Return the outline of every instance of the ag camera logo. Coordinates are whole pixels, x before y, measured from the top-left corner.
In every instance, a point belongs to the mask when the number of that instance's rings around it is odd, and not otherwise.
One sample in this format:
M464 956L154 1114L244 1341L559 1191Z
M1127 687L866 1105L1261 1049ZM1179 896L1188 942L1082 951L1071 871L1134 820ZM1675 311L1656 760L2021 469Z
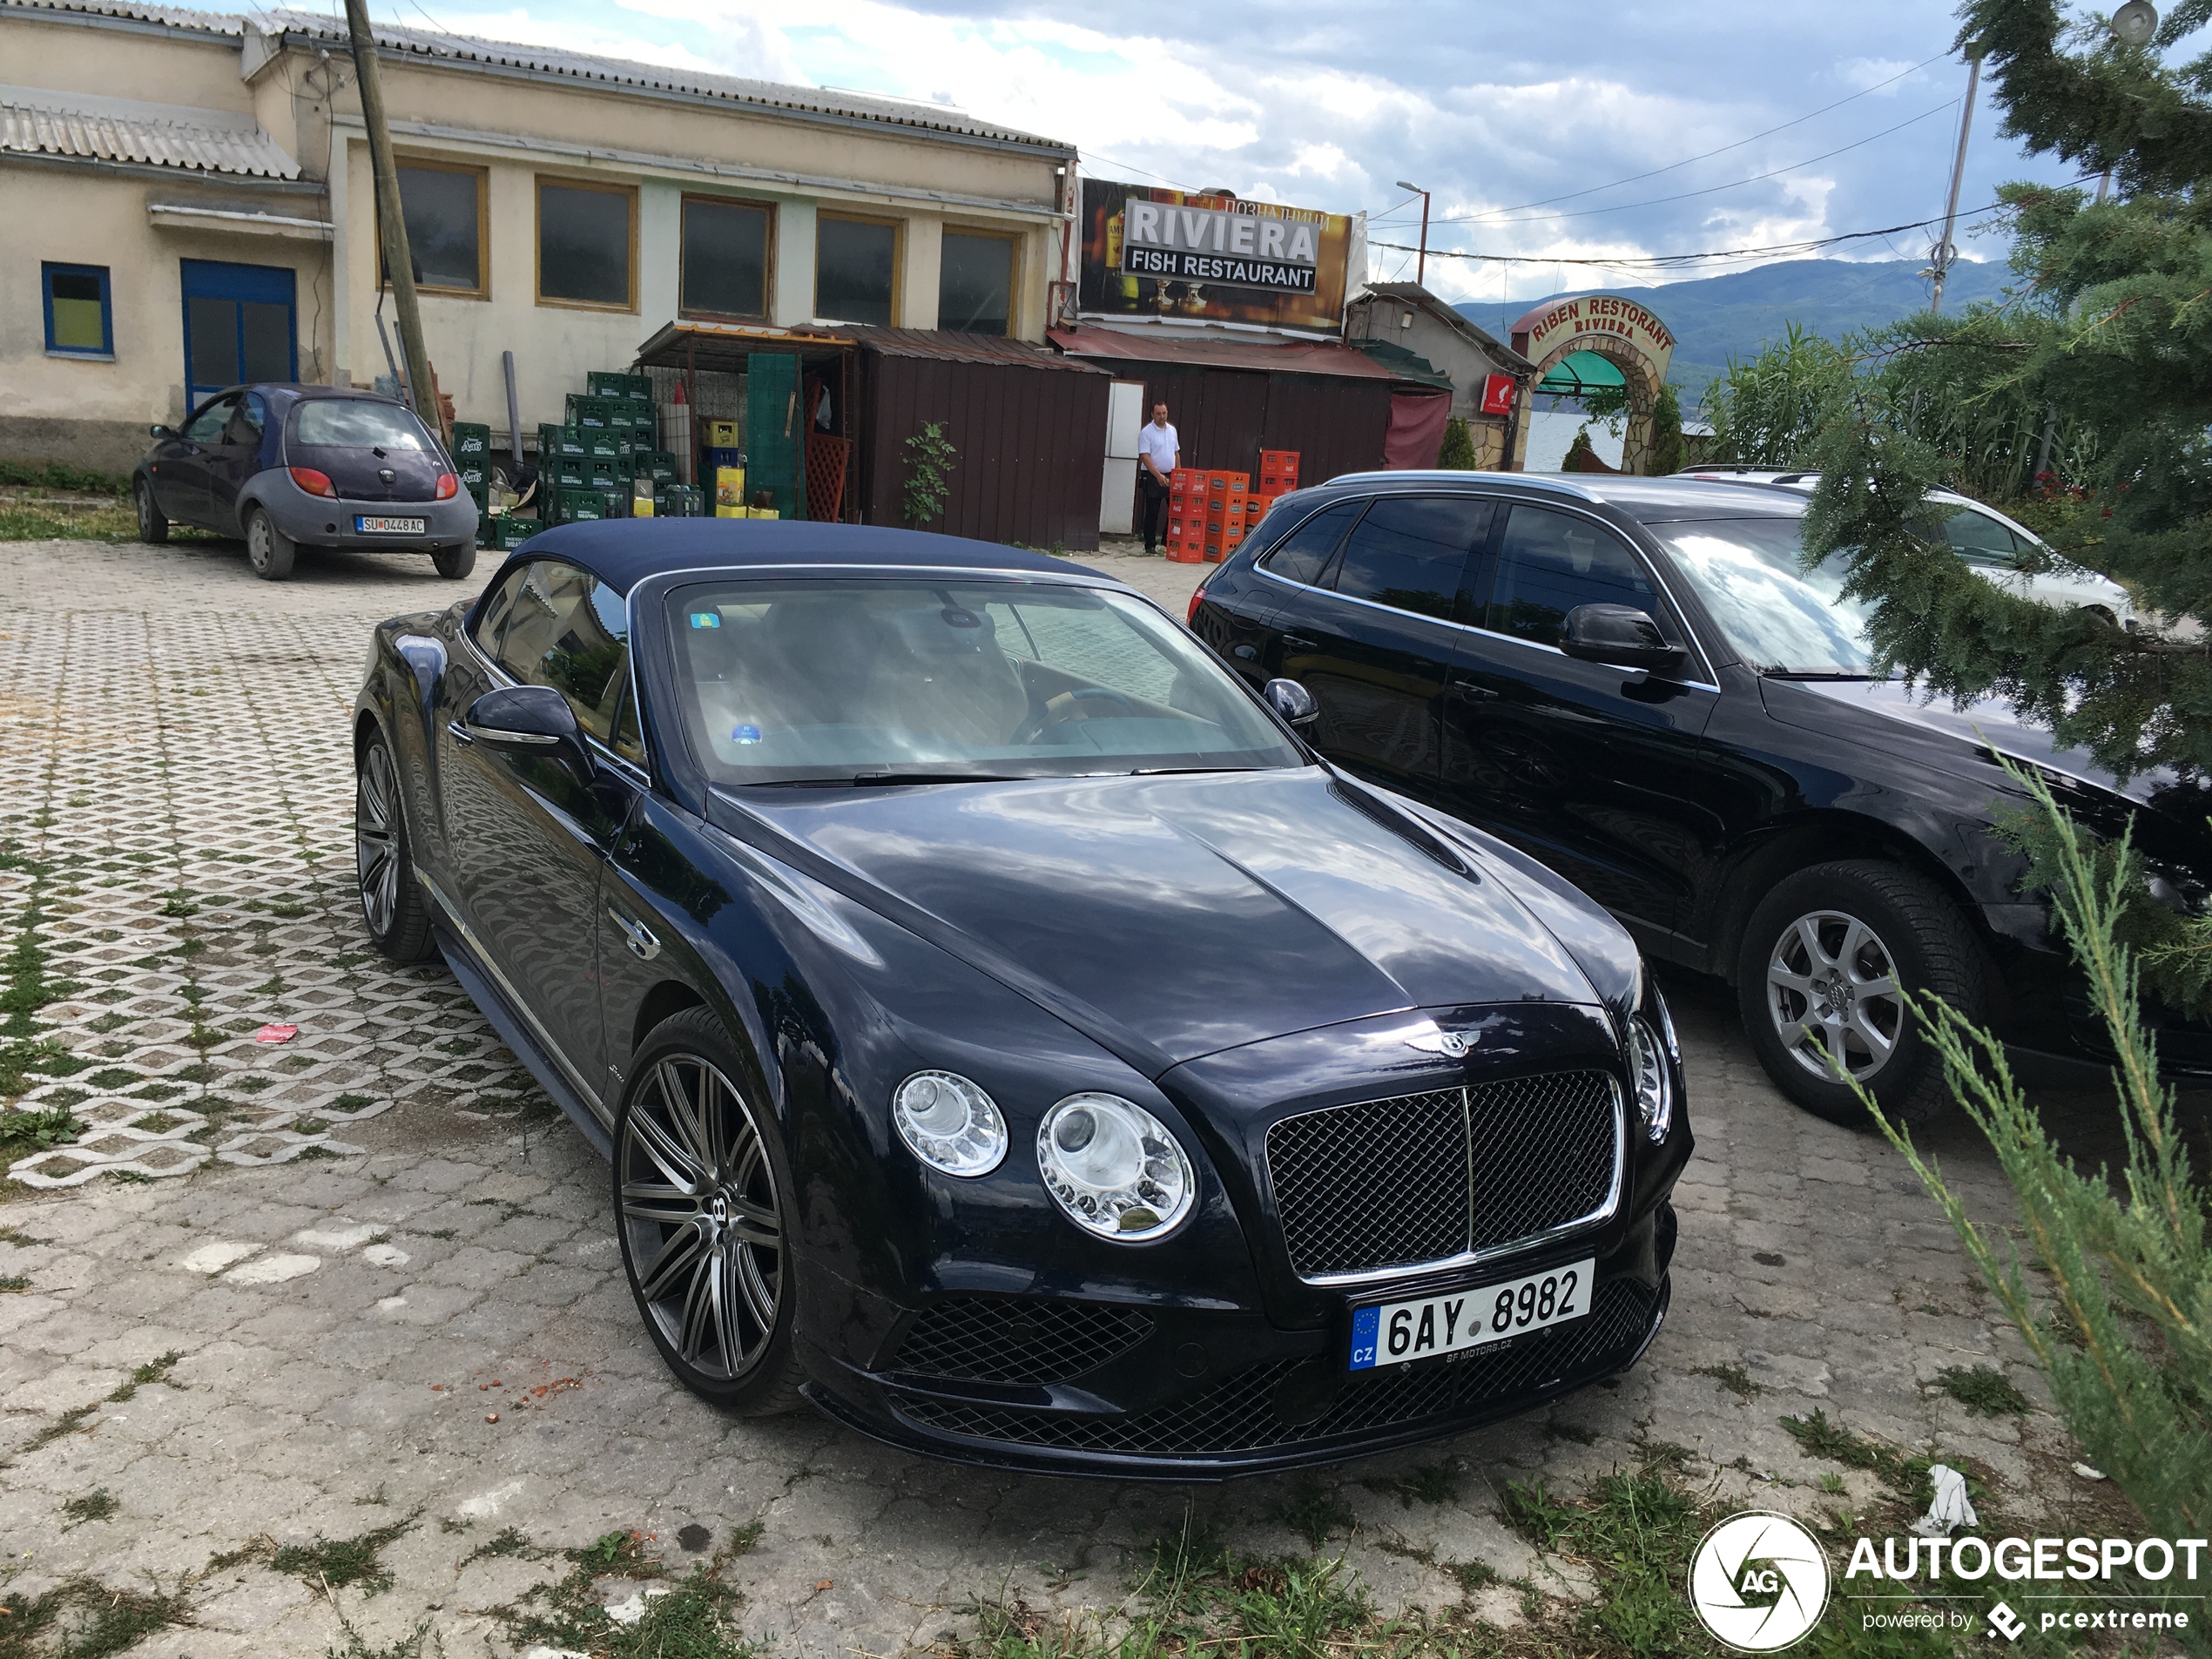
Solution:
M1728 1517L1706 1534L1691 1558L1689 1596L1702 1623L1717 1641L1737 1650L1756 1653L1775 1652L1798 1642L1811 1630L1824 1611L1830 1591L1829 1563L1818 1541L1801 1524L1787 1515L1755 1510Z

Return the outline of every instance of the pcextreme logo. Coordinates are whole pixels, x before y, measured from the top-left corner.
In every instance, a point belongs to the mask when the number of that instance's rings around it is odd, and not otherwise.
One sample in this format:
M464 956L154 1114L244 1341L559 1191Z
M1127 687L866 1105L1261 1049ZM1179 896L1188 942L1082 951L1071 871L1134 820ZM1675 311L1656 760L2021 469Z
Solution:
M1817 1540L1799 1522L1784 1514L1754 1511L1730 1516L1707 1534L1691 1557L1689 1596L1700 1621L1716 1640L1740 1651L1767 1654L1792 1645L1811 1631L1826 1607L1830 1588L1829 1562Z

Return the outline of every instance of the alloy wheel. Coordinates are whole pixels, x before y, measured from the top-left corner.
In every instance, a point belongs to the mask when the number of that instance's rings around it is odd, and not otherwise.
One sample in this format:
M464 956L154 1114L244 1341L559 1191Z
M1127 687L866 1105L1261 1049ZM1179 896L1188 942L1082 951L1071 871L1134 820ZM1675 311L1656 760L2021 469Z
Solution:
M388 753L381 742L372 742L365 751L357 779L355 833L358 878L363 915L373 935L381 941L389 936L398 914L401 879L400 809L396 783Z
M1837 1064L1860 1083L1869 1082L1890 1062L1905 1031L1905 1011L1898 988L1894 957L1882 939L1863 921L1844 912L1821 909L1801 916L1783 931L1768 954L1766 1005L1785 1049L1797 1062L1824 1081L1834 1080Z
M638 1298L681 1364L712 1381L736 1381L756 1367L775 1334L783 1276L784 1234L773 1170L754 1112L729 1079L708 1060L679 1052L656 1062L624 1115L617 1152L622 1226Z

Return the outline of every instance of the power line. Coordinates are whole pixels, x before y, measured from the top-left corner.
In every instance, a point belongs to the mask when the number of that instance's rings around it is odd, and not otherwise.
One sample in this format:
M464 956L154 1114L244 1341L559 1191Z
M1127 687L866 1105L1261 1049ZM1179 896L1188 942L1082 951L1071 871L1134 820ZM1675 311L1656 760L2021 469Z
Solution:
M1667 165L1600 185L1512 207L1493 210L1501 214L1525 211L1532 207L1549 206L1654 177L1740 148L1804 123L1892 84L1949 55L1946 51L1917 64L1894 76L1808 113L1730 144Z
M1478 253L1430 247L1431 257L1466 260L1473 262L1631 268L1666 268L1725 259L1765 257L1809 252L1848 242L1883 237L1939 223L1943 216L1939 214L1925 219L1880 228L1790 243L1690 253L1630 256L1572 258L1552 255L1529 256ZM1993 203L1959 216L1964 220L2000 210L2003 203ZM1407 245L1371 241L1370 246L1407 252L1416 251Z
M1718 185L1647 200L1567 213L1531 216L1524 219L1503 219L1500 217L1509 210L1434 219L1432 224L1501 223L1508 226L1549 222L1629 211L1704 196L1768 179L1809 166L1878 140L1955 107L1960 100L1953 98L1898 124L1821 154L1759 174Z

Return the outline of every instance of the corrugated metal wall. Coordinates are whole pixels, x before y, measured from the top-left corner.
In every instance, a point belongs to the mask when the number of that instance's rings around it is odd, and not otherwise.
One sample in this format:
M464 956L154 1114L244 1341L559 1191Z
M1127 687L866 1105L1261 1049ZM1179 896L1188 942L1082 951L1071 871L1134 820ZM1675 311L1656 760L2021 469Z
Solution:
M973 362L900 355L865 349L860 354L860 519L867 523L904 528L904 489L909 472L902 445L929 421L941 421L957 452L944 517L921 528L983 540L1089 552L1097 548L1109 375L1005 362Z
M1129 363L1110 365L1130 378L1142 377L1145 382L1144 411L1148 421L1154 403L1164 398L1181 442L1184 463L1194 469L1256 472L1262 448L1299 451L1301 482L1317 484L1339 474L1379 469L1389 421L1390 383L1380 380L1300 375L1196 367Z

